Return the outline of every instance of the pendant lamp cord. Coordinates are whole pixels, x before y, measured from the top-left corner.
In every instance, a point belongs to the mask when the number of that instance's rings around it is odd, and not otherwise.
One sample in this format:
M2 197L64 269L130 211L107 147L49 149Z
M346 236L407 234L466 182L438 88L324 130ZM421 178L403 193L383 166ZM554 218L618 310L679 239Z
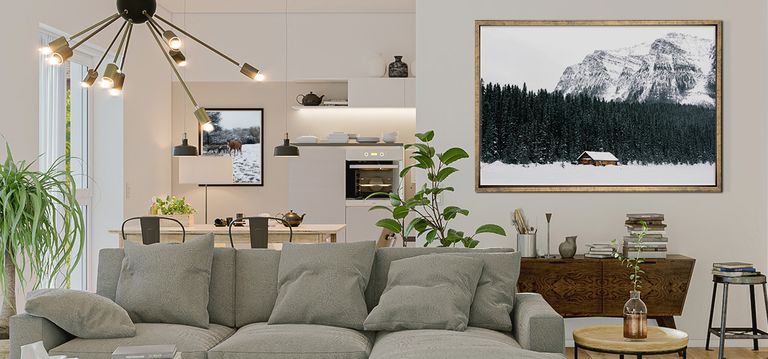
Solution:
M289 109L288 92L288 78L288 43L289 45L288 36L289 36L288 31L289 27L288 26L288 0L285 0L285 59L284 57L285 65L285 109L286 113L285 120L285 135L288 140L288 113Z

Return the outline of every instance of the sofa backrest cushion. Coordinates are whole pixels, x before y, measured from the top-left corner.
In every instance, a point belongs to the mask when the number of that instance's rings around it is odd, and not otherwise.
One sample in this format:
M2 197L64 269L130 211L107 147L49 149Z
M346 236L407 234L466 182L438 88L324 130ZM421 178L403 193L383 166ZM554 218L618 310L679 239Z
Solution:
M208 309L209 317L211 323L232 327L235 326L235 273L235 250L231 248L215 248L212 262ZM99 260L97 282L97 294L115 301L117 285L120 275L124 254L124 250L120 248L106 248L99 251Z
M235 302L235 309L236 327L241 327L252 323L267 322L272 312L278 293L278 271L281 255L280 251L265 249L238 249L236 254L235 291L236 295Z
M432 247L424 248L381 248L377 250L368 286L366 292L366 301L369 312L377 305L381 296L387 285L387 277L391 262L397 260L417 256L435 253L472 253L481 252L485 253L508 252L513 252L513 248L487 248L479 249L457 248L450 247L446 248Z

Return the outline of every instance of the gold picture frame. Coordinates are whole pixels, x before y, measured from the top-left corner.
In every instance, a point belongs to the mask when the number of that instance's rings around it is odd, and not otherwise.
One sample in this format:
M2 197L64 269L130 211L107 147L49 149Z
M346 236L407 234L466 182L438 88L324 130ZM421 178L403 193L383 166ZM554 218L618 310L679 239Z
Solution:
M723 182L722 117L723 103L722 105L723 39L722 21L718 20L475 20L475 191L481 193L512 192L670 192L723 192ZM677 185L673 184L663 185L607 185L603 184L591 185L580 184L576 185L522 184L482 184L481 179L481 95L482 91L481 70L481 32L483 28L488 26L525 27L576 26L691 26L714 26L715 78L714 110L715 118L715 139L714 184L696 185Z

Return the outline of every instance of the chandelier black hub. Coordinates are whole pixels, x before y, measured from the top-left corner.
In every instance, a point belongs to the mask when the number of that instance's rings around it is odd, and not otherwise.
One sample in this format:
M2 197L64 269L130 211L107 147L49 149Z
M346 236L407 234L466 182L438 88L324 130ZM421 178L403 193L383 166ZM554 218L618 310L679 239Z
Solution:
M147 19L143 12L146 11L149 16L153 16L155 14L157 6L156 0L116 0L117 8L122 17L136 24L146 23Z

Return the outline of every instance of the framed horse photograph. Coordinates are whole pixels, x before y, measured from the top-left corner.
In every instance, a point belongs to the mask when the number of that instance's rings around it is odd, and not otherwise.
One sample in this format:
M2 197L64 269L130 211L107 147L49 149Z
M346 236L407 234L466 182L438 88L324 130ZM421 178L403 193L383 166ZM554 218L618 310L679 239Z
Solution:
M264 110L260 108L212 108L206 110L214 128L211 132L200 131L200 155L205 156L231 156L233 166L232 183L212 183L207 185L218 186L227 186L238 185L263 186L263 140Z

